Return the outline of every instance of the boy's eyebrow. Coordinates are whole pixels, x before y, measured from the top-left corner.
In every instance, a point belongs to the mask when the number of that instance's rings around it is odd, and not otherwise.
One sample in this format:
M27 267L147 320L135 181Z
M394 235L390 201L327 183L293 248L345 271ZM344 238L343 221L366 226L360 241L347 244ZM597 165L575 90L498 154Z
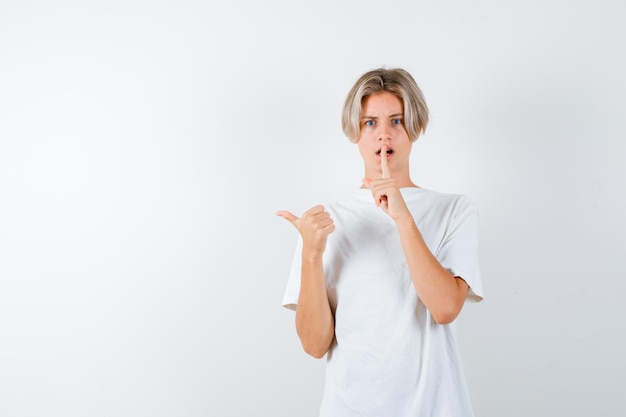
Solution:
M361 119L377 119L378 117L364 115L359 118ZM403 113L396 113L389 116L387 117L395 117L402 116L403 118Z

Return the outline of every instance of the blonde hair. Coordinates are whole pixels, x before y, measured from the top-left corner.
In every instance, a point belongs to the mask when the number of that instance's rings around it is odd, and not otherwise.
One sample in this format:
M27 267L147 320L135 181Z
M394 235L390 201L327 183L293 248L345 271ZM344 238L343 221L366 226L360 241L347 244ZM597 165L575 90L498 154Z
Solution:
M347 95L342 112L342 129L346 136L354 143L358 142L360 134L360 120L363 100L370 95L382 92L390 92L397 96L403 104L405 128L411 141L415 141L425 130L429 119L429 112L422 93L414 79L406 70L399 68L391 69L379 68L366 73L359 78Z

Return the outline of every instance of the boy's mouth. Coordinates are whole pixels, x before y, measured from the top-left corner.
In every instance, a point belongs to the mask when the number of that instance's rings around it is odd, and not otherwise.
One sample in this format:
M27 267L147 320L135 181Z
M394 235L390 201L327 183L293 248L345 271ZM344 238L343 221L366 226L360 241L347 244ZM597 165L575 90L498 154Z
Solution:
M387 147L386 149L386 153L387 155L391 155L393 152L393 150L391 148ZM376 155L381 155L382 147L376 151Z

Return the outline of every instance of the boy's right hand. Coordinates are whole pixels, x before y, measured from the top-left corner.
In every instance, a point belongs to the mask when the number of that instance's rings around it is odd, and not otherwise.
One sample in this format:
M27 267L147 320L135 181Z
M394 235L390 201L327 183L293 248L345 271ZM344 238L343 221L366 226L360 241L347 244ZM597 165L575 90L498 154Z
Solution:
M303 253L307 253L311 255L320 255L324 252L328 235L335 230L334 223L329 213L325 211L323 206L319 205L306 211L300 218L288 211L277 211L277 215L284 218L292 224L298 230L302 237L303 241Z

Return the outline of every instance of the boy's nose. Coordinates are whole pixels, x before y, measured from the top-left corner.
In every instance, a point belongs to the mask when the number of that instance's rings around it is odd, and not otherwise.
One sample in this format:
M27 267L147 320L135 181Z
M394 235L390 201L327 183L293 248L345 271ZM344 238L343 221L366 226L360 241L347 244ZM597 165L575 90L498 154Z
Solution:
M379 142L388 142L391 138L391 136L389 132L389 129L385 127L384 127L380 129L380 131L378 137Z

